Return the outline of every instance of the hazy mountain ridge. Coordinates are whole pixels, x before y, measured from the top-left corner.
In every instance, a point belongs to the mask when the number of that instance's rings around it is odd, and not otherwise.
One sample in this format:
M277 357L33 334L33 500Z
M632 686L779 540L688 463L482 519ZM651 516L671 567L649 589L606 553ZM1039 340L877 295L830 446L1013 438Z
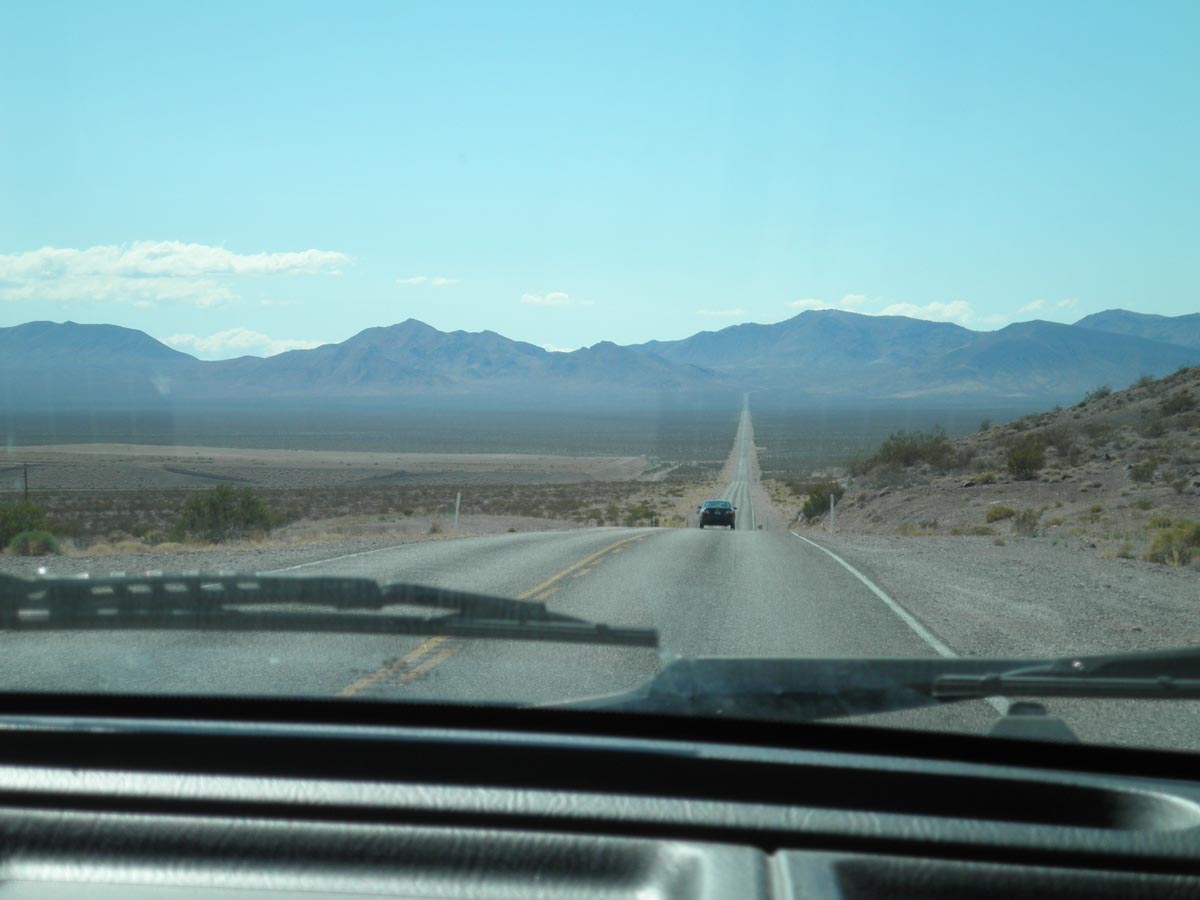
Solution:
M899 317L876 317L835 310L807 311L776 325L740 325L671 342L651 342L637 346L673 361L700 360L733 379L754 387L826 396L915 397L986 396L1058 400L1076 397L1100 383L1129 384L1144 374L1163 375L1200 361L1200 349L1080 326L1038 321L1016 323L994 332L975 332L956 325Z
M1121 309L1113 309L1087 316L1074 323L1078 326L1103 331L1140 337L1200 349L1200 312L1172 317L1139 313Z
M554 352L492 332L443 332L416 320L367 329L342 342L272 356L203 361L168 347L141 331L109 325L38 322L0 329L0 389L8 404L97 404L283 398L356 398L477 397L486 402L505 398L640 397L717 394L749 389L820 398L1023 398L1056 401L1075 397L1103 382L1120 388L1145 374L1162 375L1200 362L1200 348L1115 331L1118 326L1165 334L1170 323L1178 321L1182 340L1190 340L1197 316L1152 317L1115 310L1068 325L1038 321L1014 324L993 332L977 332L952 324L824 310L808 311L773 325L743 324L678 340L622 346L606 341L568 353Z

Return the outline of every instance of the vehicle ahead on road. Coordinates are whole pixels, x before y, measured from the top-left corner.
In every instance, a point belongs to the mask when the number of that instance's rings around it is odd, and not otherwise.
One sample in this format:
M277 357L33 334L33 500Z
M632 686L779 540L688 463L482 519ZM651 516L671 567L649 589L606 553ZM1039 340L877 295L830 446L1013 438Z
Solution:
M736 508L727 500L707 500L698 508L699 518L699 527L703 528L707 525L726 526L731 530L735 529L735 514Z

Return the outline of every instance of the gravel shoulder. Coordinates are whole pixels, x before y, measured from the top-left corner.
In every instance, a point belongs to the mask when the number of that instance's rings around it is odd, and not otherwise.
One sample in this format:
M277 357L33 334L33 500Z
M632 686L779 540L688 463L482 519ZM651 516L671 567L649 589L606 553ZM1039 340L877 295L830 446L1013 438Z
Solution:
M390 534L341 540L317 540L289 545L268 541L261 543L247 542L185 550L181 552L159 551L44 557L18 557L0 554L0 573L33 578L43 567L49 575L58 575L161 572L165 573L204 572L264 573L309 563L421 542L482 538L511 532L547 532L577 529L578 524L544 519L521 519L514 517L463 516L460 530L435 535L422 533Z
M986 537L915 537L832 534L812 530L798 532L841 555L961 655L1061 655L1144 650L1200 644L1200 581L1194 571L1100 556L1084 547L1074 548L1034 539L1011 539L1002 547Z

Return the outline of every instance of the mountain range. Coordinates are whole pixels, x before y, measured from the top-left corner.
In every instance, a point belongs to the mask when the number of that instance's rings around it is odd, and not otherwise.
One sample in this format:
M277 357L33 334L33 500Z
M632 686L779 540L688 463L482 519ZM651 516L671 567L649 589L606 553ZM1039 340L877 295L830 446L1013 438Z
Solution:
M672 396L699 397L751 390L798 398L1067 401L1098 385L1125 386L1144 374L1159 376L1200 362L1200 315L1168 317L1113 310L1089 316L1072 325L1031 320L991 332L897 316L870 316L834 310L806 311L776 325L742 324L681 339L624 346L603 342L571 352L554 352L491 332L442 332L412 318L392 326L367 329L342 342L271 356L205 362L171 348L140 331L109 325L37 322L0 329L0 398L6 408L117 408L157 403L260 401L266 399L386 400L472 398L485 402L574 402L599 396L633 402Z

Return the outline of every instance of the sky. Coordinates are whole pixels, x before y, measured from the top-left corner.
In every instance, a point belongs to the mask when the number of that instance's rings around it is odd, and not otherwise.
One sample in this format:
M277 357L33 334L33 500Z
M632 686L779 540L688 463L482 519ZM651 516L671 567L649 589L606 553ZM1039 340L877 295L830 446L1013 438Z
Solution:
M1200 3L959 2L554 3L382 3L27 4L8 6L0 39L0 327L43 318L130 326L204 358L270 353L344 339L365 328L417 318L443 330L490 330L555 349L680 337L745 321L772 322L822 307L951 321L984 331L1035 318L1066 322L1112 307L1174 316L1200 310Z

